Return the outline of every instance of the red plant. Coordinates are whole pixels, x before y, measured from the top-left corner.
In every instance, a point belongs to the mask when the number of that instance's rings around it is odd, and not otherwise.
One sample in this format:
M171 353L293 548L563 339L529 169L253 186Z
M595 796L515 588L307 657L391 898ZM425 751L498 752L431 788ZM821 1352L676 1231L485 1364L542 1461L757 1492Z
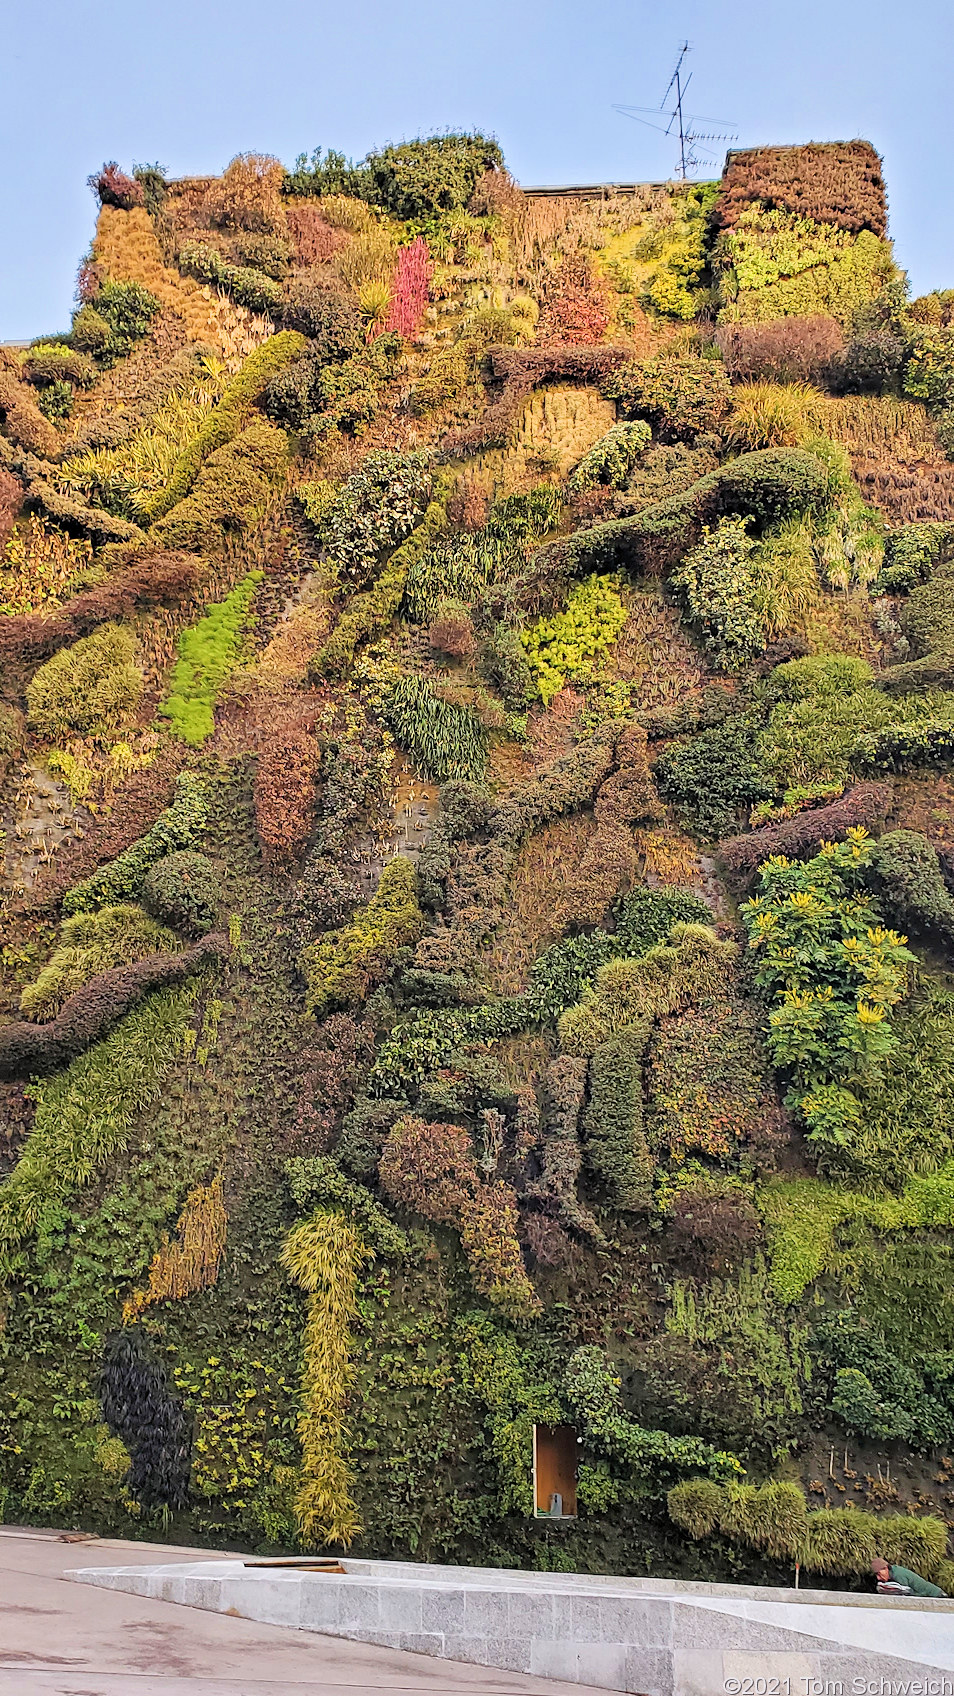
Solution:
M98 173L93 173L88 180L89 186L98 197L101 204L127 210L144 204L144 190L139 182L122 171L116 161L106 163Z
M320 264L330 259L348 243L350 238L347 232L333 227L321 215L319 208L311 206L289 205L286 211L288 234L299 263L306 266Z
M605 334L609 320L606 287L584 255L566 256L557 270L546 282L543 292L542 334L555 341L580 345L588 345L599 342Z
M259 839L266 862L274 867L289 865L302 856L314 827L318 802L317 778L320 761L320 748L314 737L302 723L281 729L260 754L255 787L255 806Z
M753 202L821 222L828 222L854 233L866 228L878 236L885 236L887 225L887 203L880 158L870 143L858 140L846 143L810 144L802 146L763 147L733 152L722 180L721 193L713 211L715 227L733 227Z
M399 249L392 283L391 302L386 328L412 340L424 316L429 297L429 287L433 269L426 243L422 237L418 238L408 246Z
M750 878L765 859L780 854L797 857L816 850L822 842L842 839L850 827L873 827L883 820L891 804L891 789L883 783L862 783L828 805L807 809L788 820L724 840L719 849L719 857L726 870L740 878Z
M102 280L96 266L90 260L84 260L80 265L77 276L76 297L80 305L91 303L99 292Z

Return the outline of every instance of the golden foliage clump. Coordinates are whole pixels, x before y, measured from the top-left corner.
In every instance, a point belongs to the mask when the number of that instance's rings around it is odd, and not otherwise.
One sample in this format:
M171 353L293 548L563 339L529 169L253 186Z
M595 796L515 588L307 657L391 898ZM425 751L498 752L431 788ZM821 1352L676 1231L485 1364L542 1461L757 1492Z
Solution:
M204 196L202 210L212 223L226 229L284 235L286 231L286 218L281 192L285 169L275 157L250 152L237 155L229 164L222 176L214 180Z
M291 1230L282 1249L282 1262L292 1277L310 1296L304 1335L301 1412L297 1423L302 1452L302 1475L295 1506L302 1542L350 1543L361 1528L350 1490L347 1464L343 1452L343 1421L346 1396L352 1371L349 1361L352 1319L355 1313L358 1271L371 1254L352 1225L341 1213L320 1211Z
M176 1236L172 1241L166 1240L153 1258L146 1287L137 1289L125 1302L123 1310L124 1323L131 1323L149 1306L159 1301L182 1298L215 1285L226 1242L227 1217L222 1194L222 1177L218 1174L209 1185L196 1187L188 1196L177 1224Z

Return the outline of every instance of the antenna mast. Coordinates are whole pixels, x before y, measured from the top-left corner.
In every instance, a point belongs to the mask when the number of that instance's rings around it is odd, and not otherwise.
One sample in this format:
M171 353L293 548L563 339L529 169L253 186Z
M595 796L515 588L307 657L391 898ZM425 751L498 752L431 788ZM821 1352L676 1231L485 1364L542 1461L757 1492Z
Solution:
M728 121L684 112L684 103L686 92L692 79L692 73L684 75L684 64L690 49L689 41L684 41L668 86L658 107L640 108L618 105L613 109L667 136L678 133L679 143L678 177L685 183L691 171L701 164L713 164L711 156L696 149L697 142L737 140L737 132L728 128L700 131L694 127L697 123L725 125ZM669 120L665 127L650 120L661 115ZM670 110L666 105L672 95L674 100Z

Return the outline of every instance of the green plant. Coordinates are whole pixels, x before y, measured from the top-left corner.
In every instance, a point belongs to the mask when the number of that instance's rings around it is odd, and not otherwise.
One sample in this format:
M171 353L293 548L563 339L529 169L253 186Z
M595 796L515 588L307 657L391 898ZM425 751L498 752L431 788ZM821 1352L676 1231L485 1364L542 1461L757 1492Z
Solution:
M809 1137L824 1143L850 1142L862 1119L857 1090L877 1081L897 1045L890 1026L889 1012L906 994L906 966L914 960L898 933L882 927L878 910L862 890L864 873L873 853L865 832L851 827L846 842L826 845L809 863L787 861L782 855L765 863L760 870L759 894L740 909L752 949L758 953L756 981L772 998L767 1044L774 1063L793 1077L788 1103L800 1110L809 1128Z
M142 891L143 905L153 917L190 935L204 935L214 927L222 895L220 883L212 863L207 856L194 850L185 849L165 855L154 864L145 879Z
M165 855L195 847L208 821L208 793L202 781L192 773L183 772L176 779L174 799L147 833L114 859L64 894L62 906L65 914L91 912L139 897L150 868Z
M403 454L380 451L368 455L359 470L349 478L331 506L321 516L320 535L334 563L353 581L363 582L384 553L408 537L424 515L432 491L427 455L421 452Z
M629 1026L596 1049L591 1062L589 1100L583 1117L584 1163L602 1187L619 1207L636 1208L648 1205L651 1174L651 1162L643 1121L642 1067L651 1029L650 1020L644 1019Z
M398 743L406 749L422 771L441 781L451 778L476 778L481 775L486 761L487 735L473 709L441 699L427 679L409 674L400 679L390 692L384 704L384 716Z
M593 680L594 663L615 641L626 622L627 611L611 578L592 577L576 587L569 596L565 610L549 618L541 618L519 634L539 696L547 705L567 681L584 682Z
M243 642L252 617L251 605L263 573L254 570L239 583L221 603L209 605L206 617L182 635L179 644L179 656L172 676L170 693L159 709L170 721L175 734L192 745L200 745L214 730L213 708L231 673L240 660Z
M755 610L756 581L752 563L753 544L748 534L747 519L722 519L715 531L706 531L702 541L687 555L670 580L674 589L683 595L690 618L701 632L703 645L719 669L726 671L736 670L764 648L766 638Z
M662 353L647 361L622 365L603 385L603 392L616 403L624 417L646 417L665 441L680 441L717 428L730 403L732 387L721 361L702 359L696 356Z
M301 1402L298 1429L302 1452L302 1473L295 1504L300 1535L307 1545L317 1542L349 1544L361 1529L351 1496L347 1465L343 1451L343 1415L351 1372L349 1364L350 1326L356 1311L357 1280L362 1264L372 1256L355 1229L340 1213L319 1211L290 1231L281 1250L282 1262L293 1279L310 1295L303 1344Z
M29 720L34 730L48 741L79 733L99 738L110 735L126 724L138 708L143 688L143 675L136 664L137 648L132 634L122 626L110 623L53 656L35 674L26 691Z
M739 713L688 741L680 740L659 755L652 770L661 796L678 806L693 830L705 840L730 834L753 804L773 797L776 789L761 753L758 719L751 713Z
M152 528L152 534L165 547L191 549L219 545L228 534L245 530L264 516L286 474L290 442L283 432L263 421L248 426L232 441L215 452L202 465L191 493L179 502Z
M64 920L55 952L36 980L24 989L20 998L20 1011L26 1018L36 1021L52 1018L67 999L100 972L176 948L178 940L173 933L134 905L105 906L95 913L78 913Z
M371 985L381 980L393 966L398 951L418 941L424 923L416 895L416 875L411 861L397 856L382 872L378 887L367 906L357 911L351 924L308 945L303 953L301 963L308 987L307 1010L319 1015L333 1007L352 1004L363 1000Z

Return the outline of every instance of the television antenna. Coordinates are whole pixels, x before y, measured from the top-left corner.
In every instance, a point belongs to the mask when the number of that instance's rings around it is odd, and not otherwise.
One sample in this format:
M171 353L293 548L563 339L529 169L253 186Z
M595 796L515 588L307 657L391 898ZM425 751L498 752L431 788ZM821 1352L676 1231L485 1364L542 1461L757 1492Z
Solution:
M728 126L732 121L685 112L684 99L693 74L684 75L684 64L691 46L685 40L680 51L673 74L658 108L642 108L615 104L614 110L667 136L679 134L679 157L677 172L682 181L686 181L690 171L703 164L714 164L714 157L699 148L698 143L737 140L737 132L728 128L697 130L696 125ZM664 115L668 121L665 126L651 119ZM672 96L671 110L666 106Z

